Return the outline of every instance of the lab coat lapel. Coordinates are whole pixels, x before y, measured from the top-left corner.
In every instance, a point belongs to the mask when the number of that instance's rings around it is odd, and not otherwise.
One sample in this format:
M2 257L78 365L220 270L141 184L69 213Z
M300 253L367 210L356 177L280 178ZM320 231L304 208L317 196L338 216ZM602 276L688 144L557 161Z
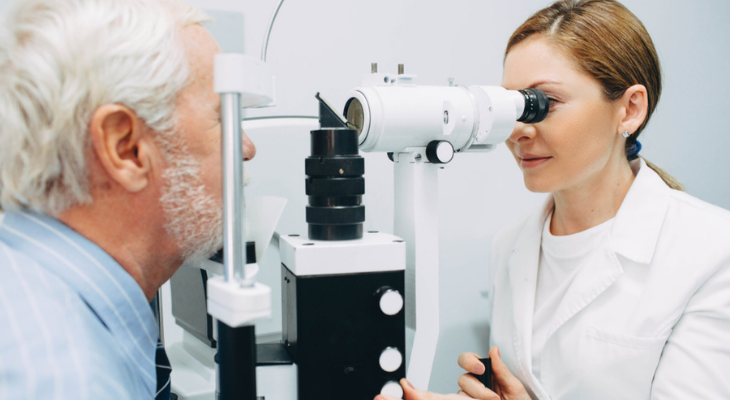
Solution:
M549 196L543 207L530 215L524 229L523 229L509 258L508 265L512 294L512 301L516 354L521 368L523 377L531 379L531 344L536 284L540 252L542 228L547 217L554 207L553 197Z
M557 309L550 323L547 336L548 340L557 330L575 315L581 311L606 290L623 274L623 269L614 252L607 248L595 252L577 274Z
M611 232L610 243L615 252L635 262L647 265L651 263L662 228L669 205L672 190L666 185L658 174L648 167L643 159L639 158L631 163L632 168L636 176L635 180L618 212Z
M588 263L579 271L558 308L548 330L548 340L558 329L606 290L623 274L623 269L617 256L619 254L635 262L648 265L651 261L657 241L668 206L670 190L657 174L647 166L644 160L640 158L630 163L636 178L617 213L605 247L595 253Z

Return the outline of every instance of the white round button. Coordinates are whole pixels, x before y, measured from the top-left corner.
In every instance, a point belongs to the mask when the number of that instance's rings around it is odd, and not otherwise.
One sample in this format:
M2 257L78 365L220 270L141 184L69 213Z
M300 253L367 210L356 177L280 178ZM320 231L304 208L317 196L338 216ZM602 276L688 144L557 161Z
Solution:
M380 307L383 313L390 316L395 315L399 313L403 307L404 302L402 295L398 291L393 289L389 289L382 294L379 301Z
M454 155L454 149L452 145L448 141L444 141L439 143L436 149L436 153L438 158L440 162L444 163L448 163L453 159Z
M392 396L401 399L403 396L403 390L399 383L395 381L388 381L382 388L380 393L384 395Z
M393 372L399 369L402 364L403 358L401 352L397 348L393 347L387 347L381 354L379 359L379 363L382 369L387 372Z

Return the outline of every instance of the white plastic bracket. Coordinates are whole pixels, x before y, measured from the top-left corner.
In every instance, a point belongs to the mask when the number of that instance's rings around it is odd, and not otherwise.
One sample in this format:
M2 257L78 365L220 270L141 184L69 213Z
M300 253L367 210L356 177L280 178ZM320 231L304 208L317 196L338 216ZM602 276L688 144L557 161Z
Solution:
M268 105L274 101L274 94L275 84L273 75L269 66L264 62L257 58L236 53L223 53L215 55L214 66L214 92L218 94L229 93L237 93L241 95L241 108L258 107Z
M426 147L408 147L403 152L393 153L393 160L396 164L401 163L427 163L429 162L426 156ZM397 191L398 186L396 186L396 190L395 194L397 203L398 197L402 194ZM396 232L396 236L399 236Z
M271 288L258 282L251 287L242 287L234 282L226 282L221 275L207 280L207 310L210 315L232 328L249 325L259 320L271 318Z

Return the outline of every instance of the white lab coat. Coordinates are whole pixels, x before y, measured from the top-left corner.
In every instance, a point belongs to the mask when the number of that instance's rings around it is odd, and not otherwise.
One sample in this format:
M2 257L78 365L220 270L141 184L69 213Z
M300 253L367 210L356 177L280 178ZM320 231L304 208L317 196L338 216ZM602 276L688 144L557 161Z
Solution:
M668 188L657 174L640 159L631 163L636 177L615 218L605 250L594 253L591 262L581 268L550 323L548 338L541 357L541 382L531 372L531 337L542 226L554 204L551 195L542 208L502 230L494 241L491 340L492 346L498 346L505 363L535 399L573 400L632 399L730 399L730 212L703 202L685 193Z

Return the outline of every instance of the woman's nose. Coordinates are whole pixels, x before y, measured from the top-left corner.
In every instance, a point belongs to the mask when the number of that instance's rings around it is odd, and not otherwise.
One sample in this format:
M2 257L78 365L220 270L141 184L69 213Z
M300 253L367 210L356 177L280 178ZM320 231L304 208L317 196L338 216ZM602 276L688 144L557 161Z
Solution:
M255 157L256 153L256 148L254 144L244 131L243 133L243 142L242 140L244 161L249 161Z
M512 133L508 139L511 142L516 144L522 141L529 140L534 138L536 134L536 127L532 124L526 124L521 122L517 122L514 128Z

